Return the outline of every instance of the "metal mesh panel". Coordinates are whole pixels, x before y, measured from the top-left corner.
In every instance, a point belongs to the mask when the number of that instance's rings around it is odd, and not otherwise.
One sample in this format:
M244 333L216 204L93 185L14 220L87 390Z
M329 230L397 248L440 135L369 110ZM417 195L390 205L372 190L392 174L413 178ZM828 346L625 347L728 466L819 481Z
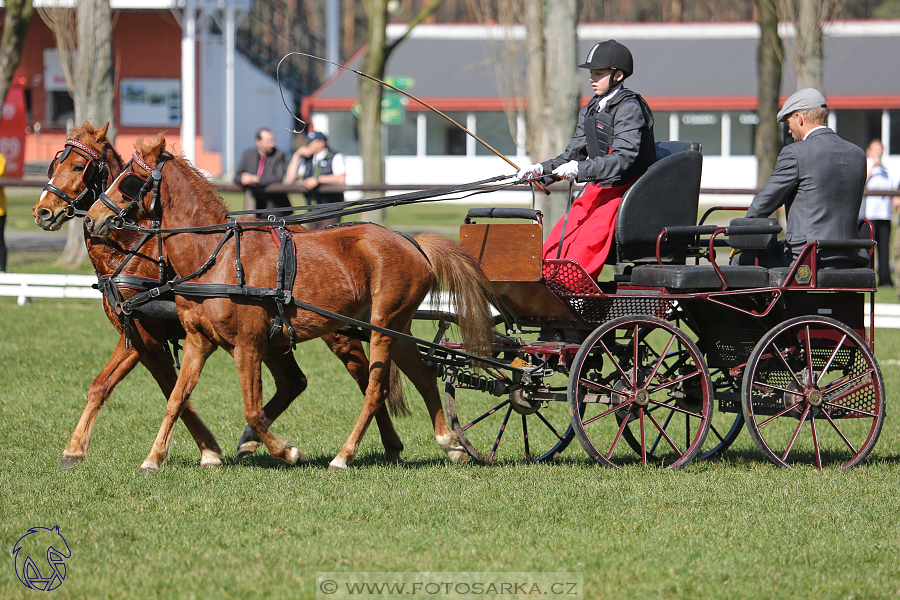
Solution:
M585 320L592 323L602 323L622 316L633 315L653 316L665 319L670 315L675 301L656 297L624 296L607 295L602 292L594 281L577 262L566 260L544 260L543 273L546 286Z
M706 332L706 358L709 368L719 367L730 368L746 362L755 346L763 334L761 332L740 328L717 327L712 330Z
M837 387L826 395L825 401L862 411L875 411L876 391L873 376L868 376L852 381L870 369L862 353L855 348L843 348L838 352L829 369L830 373L843 372L842 379L851 383ZM796 389L796 383L778 358L771 358L760 361L755 380L764 382L783 389ZM775 414L785 408L784 394L779 392L764 392L754 390L754 410L761 414ZM833 347L812 348L812 363L814 371L818 377L833 352ZM832 407L831 418L852 418L860 415L850 411ZM801 365L796 367L792 364L799 379L804 383L807 377L805 367ZM824 387L830 387L830 382L824 381ZM789 360L789 364L799 362Z

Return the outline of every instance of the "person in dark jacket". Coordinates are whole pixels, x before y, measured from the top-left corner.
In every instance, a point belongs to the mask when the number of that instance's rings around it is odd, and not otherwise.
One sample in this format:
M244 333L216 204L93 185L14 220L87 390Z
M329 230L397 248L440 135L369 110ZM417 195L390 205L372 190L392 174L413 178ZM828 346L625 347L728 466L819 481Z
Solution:
M777 116L778 121L787 123L794 142L782 148L771 177L754 198L746 217L767 217L780 207L785 206L787 220L784 239L775 250L768 250L759 255L759 264L766 267L789 266L799 255L803 247L809 242L820 240L844 240L859 239L858 218L866 180L866 157L864 151L854 144L844 140L826 126L828 111L824 96L811 87L796 92L788 98ZM821 250L818 256L828 259L822 266L840 268L868 266L868 250ZM753 253L743 252L737 256L737 264L753 264Z
M346 180L346 170L344 154L335 151L328 146L327 137L323 132L308 132L306 139L307 143L296 150L288 165L285 183L291 184L299 181L309 190L306 194L308 206L343 202L344 196L342 192L334 192L324 193L319 190L319 185L343 185ZM311 230L323 229L340 221L339 217L311 221L304 225Z
M521 170L518 175L520 179L529 180L549 174L571 181L590 182L568 211L568 219L561 219L552 230L543 247L544 258L570 258L579 262L592 277L596 278L602 269L613 240L617 209L627 188L656 161L652 111L640 95L624 87L623 81L633 73L633 58L628 48L614 40L608 40L594 45L580 68L589 69L591 85L595 95L580 111L573 139L559 156ZM565 225L564 239L560 240L564 221Z
M273 132L266 128L260 128L256 133L256 147L246 150L243 155L234 178L235 183L243 188L247 193L245 204L246 210L278 208L291 206L287 194L283 192L266 192L265 187L271 184L281 184L285 174L285 156L283 152L275 148L275 141ZM279 211L276 215L285 216L287 212Z

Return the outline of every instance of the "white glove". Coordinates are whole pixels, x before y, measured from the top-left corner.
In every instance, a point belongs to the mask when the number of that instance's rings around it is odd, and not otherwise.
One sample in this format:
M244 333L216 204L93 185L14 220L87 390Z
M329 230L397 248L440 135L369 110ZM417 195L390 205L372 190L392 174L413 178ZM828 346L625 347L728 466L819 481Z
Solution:
M552 174L562 179L573 181L577 178L579 169L577 161L572 160L560 166L553 170Z
M535 179L543 175L543 168L541 164L534 164L530 166L522 169L518 172L518 178L521 180L526 180Z

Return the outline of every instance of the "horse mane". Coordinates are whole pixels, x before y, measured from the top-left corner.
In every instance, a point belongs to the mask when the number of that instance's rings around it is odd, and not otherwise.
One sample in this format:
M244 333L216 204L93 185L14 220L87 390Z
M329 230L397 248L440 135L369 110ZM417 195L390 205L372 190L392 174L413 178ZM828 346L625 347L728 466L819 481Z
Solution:
M229 210L219 194L219 188L215 185L187 159L183 155L178 155L168 162L169 166L163 168L174 167L180 171L186 185L190 186L190 193L195 199L197 204L205 204L220 217L223 222L226 220ZM157 137L155 142L149 144L145 142L143 137L139 137L135 142L135 148L138 154L145 158L154 153L161 144L164 150L164 138L161 132ZM170 184L177 189L182 185L171 180Z

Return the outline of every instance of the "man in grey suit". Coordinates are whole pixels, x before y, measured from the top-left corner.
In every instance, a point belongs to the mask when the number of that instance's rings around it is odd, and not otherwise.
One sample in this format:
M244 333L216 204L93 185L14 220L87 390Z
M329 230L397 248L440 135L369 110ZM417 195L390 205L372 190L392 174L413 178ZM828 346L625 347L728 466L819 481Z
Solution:
M824 96L812 87L797 91L788 98L777 117L780 122L786 121L795 143L785 146L780 153L774 171L747 211L746 217L768 217L779 207L784 206L787 214L785 238L778 249L760 253L760 265L767 267L789 266L808 242L820 240L859 239L858 217L866 179L866 157L862 149L844 140L825 125L828 111ZM819 256L823 267L845 268L867 266L869 262L867 250L821 250ZM745 252L738 256L737 264L753 264L753 253Z

